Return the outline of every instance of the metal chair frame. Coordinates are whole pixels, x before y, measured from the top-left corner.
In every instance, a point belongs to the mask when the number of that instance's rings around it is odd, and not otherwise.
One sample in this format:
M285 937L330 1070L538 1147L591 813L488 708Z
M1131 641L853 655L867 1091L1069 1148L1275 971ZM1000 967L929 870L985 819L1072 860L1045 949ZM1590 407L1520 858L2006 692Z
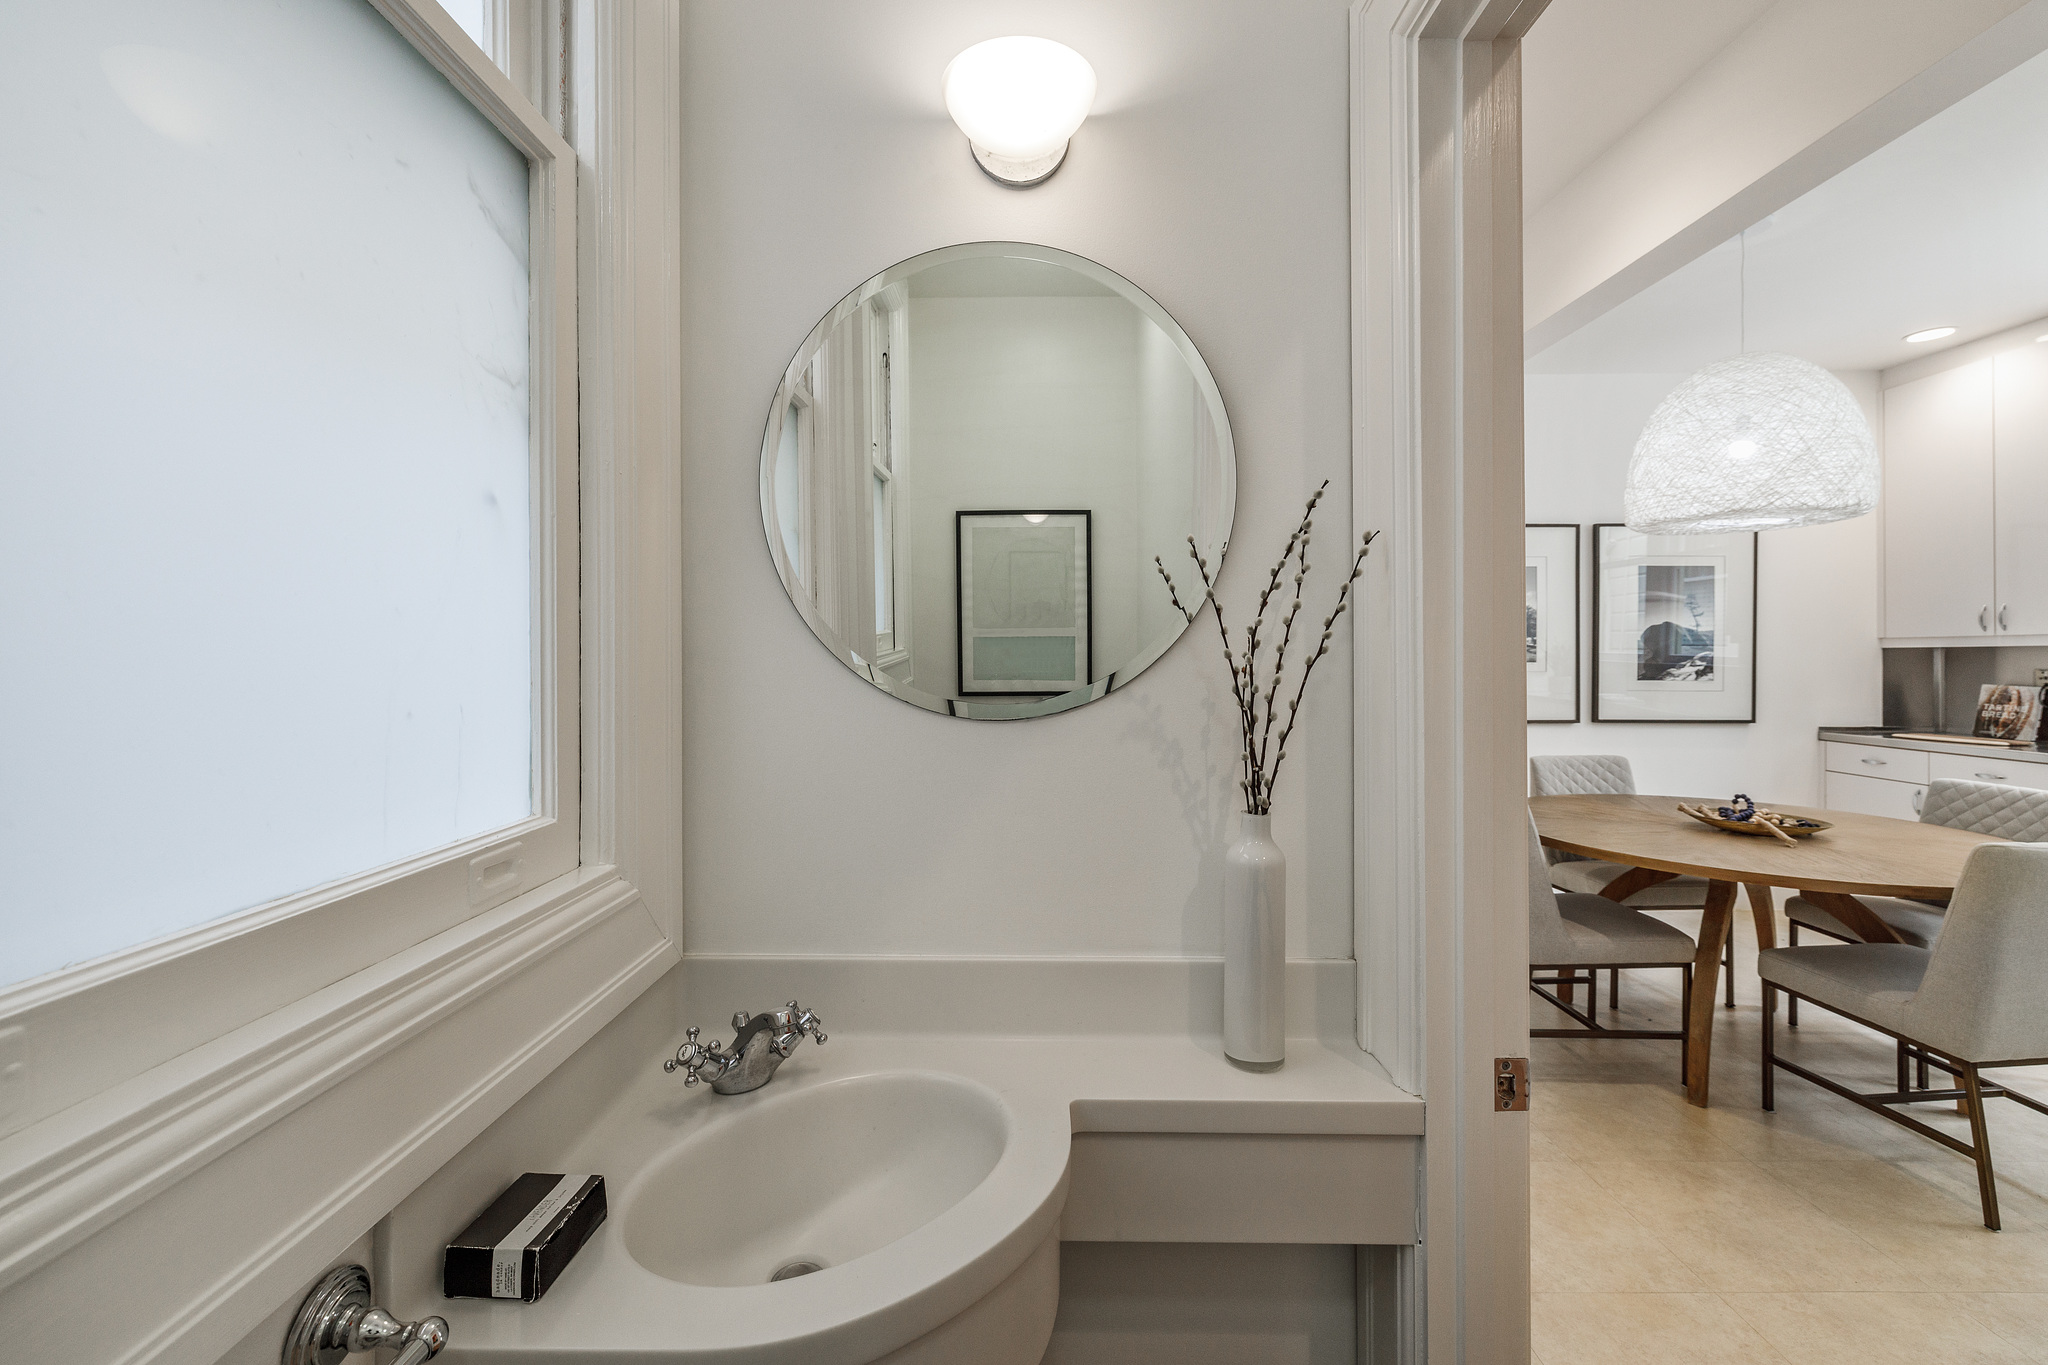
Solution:
M1781 1068L1970 1158L1976 1166L1984 1226L1995 1232L2001 1228L1983 1100L2002 1096L2046 1115L2048 1105L2001 1086L1983 1084L1979 1072L1986 1068L2048 1064L2048 1058L1971 1061L1954 1056L1840 1008L1764 980L1761 1097L1763 1110L1774 1111L1776 1070ZM1896 1090L1888 1092L1861 1093L1781 1057L1775 1051L1774 1022L1776 995L1782 991L1793 1002L1802 1000L1895 1039L1899 1046ZM1960 1101L1970 1121L1972 1141L1968 1144L1893 1108L1909 1104ZM1924 1089L1929 1063L1960 1081L1960 1088ZM1919 1060L1921 1089L1908 1087L1908 1059Z
M1675 969L1682 972L1681 1024L1690 1020L1693 977L1692 962L1659 964L1627 963L1531 964L1531 971L1563 972L1568 974L1530 977L1530 991L1583 1026L1575 1029L1530 1029L1530 1038L1584 1038L1674 1040L1681 1042L1680 1080L1683 1085L1689 1059L1689 1034L1683 1026L1676 1030L1611 1029L1598 1024L1598 972L1626 966L1631 969ZM1575 987L1582 984L1587 987L1588 1007L1583 1013L1554 993L1541 987L1558 985Z

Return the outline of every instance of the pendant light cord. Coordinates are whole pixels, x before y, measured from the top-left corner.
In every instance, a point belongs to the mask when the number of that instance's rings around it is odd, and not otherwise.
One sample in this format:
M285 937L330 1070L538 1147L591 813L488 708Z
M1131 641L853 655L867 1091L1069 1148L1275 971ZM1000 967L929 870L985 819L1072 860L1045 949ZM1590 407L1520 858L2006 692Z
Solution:
M1748 229L1745 227L1739 236L1738 326L1738 350L1742 355L1747 353L1746 336L1746 242Z

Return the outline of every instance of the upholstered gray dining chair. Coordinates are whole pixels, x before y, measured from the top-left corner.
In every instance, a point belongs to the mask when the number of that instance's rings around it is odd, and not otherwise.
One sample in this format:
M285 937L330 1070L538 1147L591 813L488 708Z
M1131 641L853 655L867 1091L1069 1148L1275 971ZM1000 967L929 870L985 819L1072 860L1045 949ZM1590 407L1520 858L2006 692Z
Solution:
M1983 1084L1979 1072L1986 1067L2048 1063L2048 846L1989 843L1971 852L1932 949L1903 944L1850 943L1767 949L1760 954L1759 971L1764 983L1762 1108L1773 1109L1775 1072L1782 1068L1974 1159L1985 1227L2000 1228L1997 1198L1983 1100L2000 1095L2047 1115L2048 1106L2011 1090ZM1897 1038L1900 1045L1896 1091L1863 1094L1776 1055L1773 1023L1775 994L1780 990ZM1900 1111L1907 1104L1962 1100L1972 1132L1967 1144ZM1957 1078L1959 1089L1909 1089L1907 1055L1920 1057Z
M1530 757L1531 796L1599 794L1633 795L1636 791L1629 759L1620 755L1538 755ZM1589 859L1559 850L1546 850L1552 884L1564 891L1597 894L1630 868L1620 863ZM1624 903L1632 908L1648 910L1704 909L1707 880L1684 874L1629 895ZM1735 1006L1732 936L1724 948L1725 1003L1730 1009ZM1618 1008L1618 971L1610 973L1610 1008Z
M1972 781L1938 779L1929 784L1921 805L1920 821L2023 842L2048 841L2048 792ZM1931 948L1940 932L1944 917L1941 903L1882 897L1859 898L1908 945ZM1787 903L1789 945L1798 946L1801 926L1830 938L1851 943L1862 940L1832 913L1796 894ZM1797 1027L1797 999L1788 1004L1788 1026Z
M1550 880L1551 867L1545 861L1532 814L1529 827L1528 882L1530 933L1531 991L1582 1025L1575 1029L1530 1029L1530 1036L1548 1038L1664 1039L1681 1041L1680 1074L1682 1084L1689 1058L1685 1025L1689 1021L1695 941L1681 931L1642 912L1595 895L1556 891ZM1683 974L1680 1028L1668 1031L1605 1028L1597 1023L1597 970L1617 968L1676 968ZM1578 984L1581 969L1589 992L1584 1013L1543 987ZM1548 969L1552 976L1534 975Z

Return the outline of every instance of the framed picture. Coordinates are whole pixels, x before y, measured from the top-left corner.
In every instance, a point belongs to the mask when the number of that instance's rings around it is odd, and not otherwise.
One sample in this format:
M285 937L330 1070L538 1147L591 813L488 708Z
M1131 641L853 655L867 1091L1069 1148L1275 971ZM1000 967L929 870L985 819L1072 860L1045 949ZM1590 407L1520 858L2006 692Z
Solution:
M1755 723L1756 536L1750 532L1691 535L1646 535L1615 524L1594 525L1595 563L1593 602L1594 669L1592 720L1615 722Z
M961 696L1045 696L1068 692L1089 684L1092 648L1091 513L1085 510L963 511L956 513L959 691Z
M1579 603L1580 527L1576 524L1530 524L1525 527L1526 546L1525 575L1527 698L1527 720L1537 723L1576 723L1579 719Z

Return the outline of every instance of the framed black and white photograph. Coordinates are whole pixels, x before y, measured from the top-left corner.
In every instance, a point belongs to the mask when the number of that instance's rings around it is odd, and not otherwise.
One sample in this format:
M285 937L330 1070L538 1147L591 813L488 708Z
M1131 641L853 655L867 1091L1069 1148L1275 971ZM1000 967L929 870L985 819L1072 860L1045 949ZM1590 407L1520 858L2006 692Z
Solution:
M1592 720L1619 722L1753 723L1755 719L1756 536L1749 532L1696 535L1644 535L1623 525L1601 524L1594 526L1595 556L1593 603L1594 669Z
M1576 524L1530 524L1525 527L1526 545L1525 578L1526 618L1527 719L1534 723L1579 721L1579 659L1580 527Z
M956 514L959 693L965 696L1040 696L1061 694L1089 684L1092 649L1091 514L1085 510L961 511Z

